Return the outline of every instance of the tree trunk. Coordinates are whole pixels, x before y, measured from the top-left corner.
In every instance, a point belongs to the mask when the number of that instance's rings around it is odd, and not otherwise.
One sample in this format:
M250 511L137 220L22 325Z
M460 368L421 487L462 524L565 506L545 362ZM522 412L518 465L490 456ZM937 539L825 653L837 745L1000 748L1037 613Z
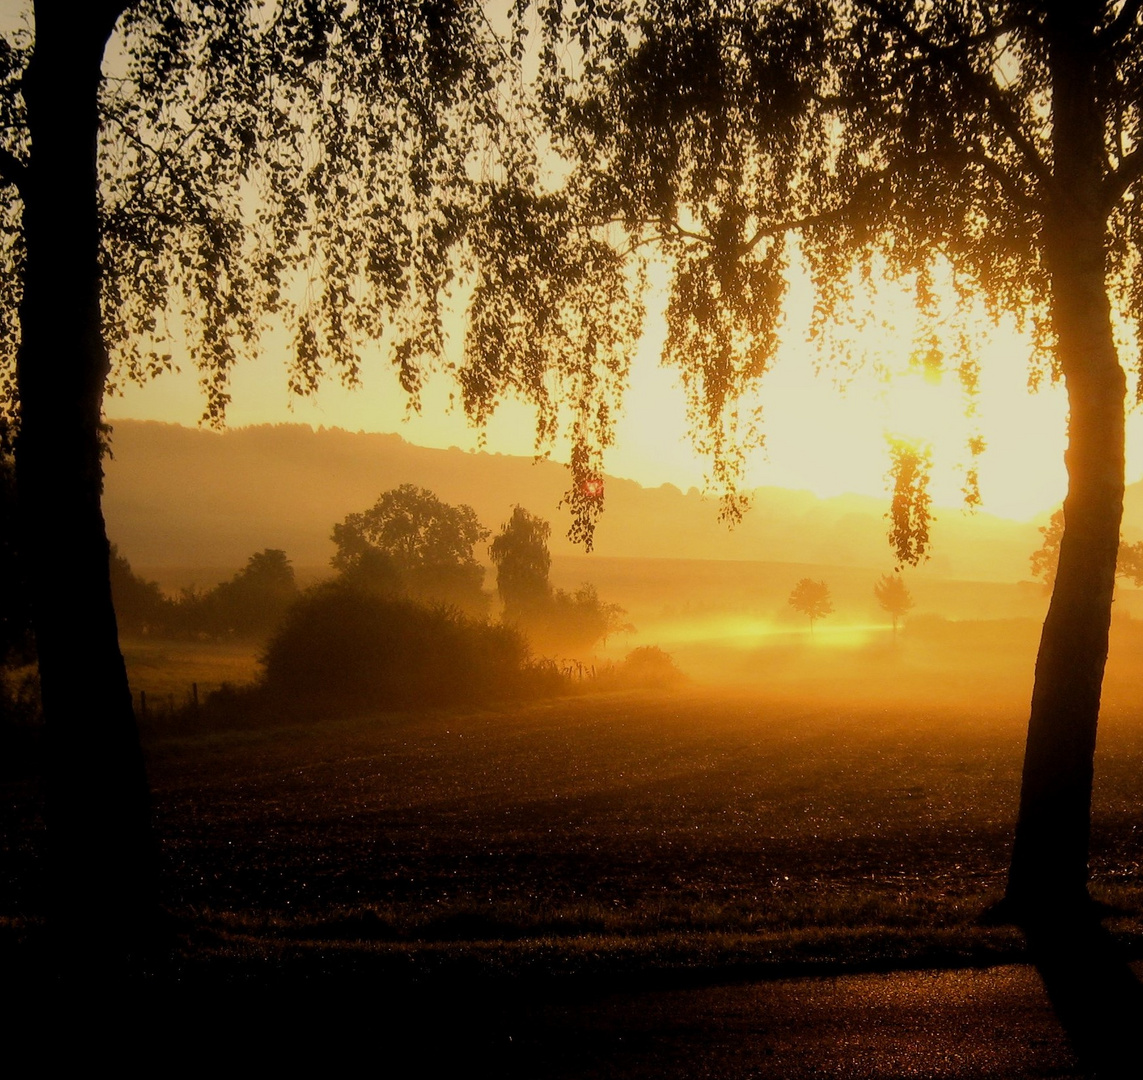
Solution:
M1105 272L1105 219L1100 186L1103 166L1102 127L1094 91L1092 29L1076 5L1062 5L1054 11L1049 35L1053 88L1053 152L1056 182L1044 228L1044 249L1051 278L1054 329L1070 407L1066 462L1069 480L1058 569L1038 654L1023 773L1020 804L1007 897L1021 916L1035 915L1086 905L1093 764L1102 680L1106 661L1124 488L1124 404L1126 385L1113 342Z
M100 68L106 43L124 3L38 2L34 53L24 81L31 149L21 188L26 259L17 370L21 422L16 450L23 553L29 576L46 729L45 808L48 835L49 915L70 958L128 953L150 932L157 909L156 873L147 784L110 592L108 544L101 509L101 409L108 359L101 333L97 153Z

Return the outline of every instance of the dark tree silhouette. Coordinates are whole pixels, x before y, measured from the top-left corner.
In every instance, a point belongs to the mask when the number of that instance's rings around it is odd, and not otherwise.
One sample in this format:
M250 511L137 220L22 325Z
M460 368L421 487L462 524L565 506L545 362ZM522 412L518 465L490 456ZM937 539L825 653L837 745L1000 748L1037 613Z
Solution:
M626 611L621 605L603 600L593 584L585 582L572 591L557 589L552 593L548 604L530 626L540 642L548 648L580 655L591 650L600 642L605 643L613 634L631 631L635 628L626 619Z
M506 621L523 628L541 650L582 655L615 633L632 629L621 606L601 599L594 585L585 582L573 591L552 588L549 579L551 559L547 544L551 528L549 523L517 505L510 519L490 545L490 554L497 568L497 583Z
M231 578L204 592L189 589L174 603L168 605L167 629L178 636L186 635L216 638L239 637L263 638L278 625L287 610L300 596L293 569L285 552L279 549L265 549L250 557L246 566Z
M898 627L898 621L913 608L914 602L899 573L882 575L874 585L873 592L881 608L891 615L893 623L893 634L895 640Z
M453 609L427 607L408 599L362 592L339 580L310 589L293 605L266 647L263 686L276 710L298 711L319 717L346 710L410 708L510 697L526 692L535 680L529 666L528 646L520 633L509 627L466 617Z
M423 602L450 604L475 615L485 612L488 601L482 590L484 570L475 559L474 548L490 536L470 506L445 504L433 492L407 483L381 494L372 508L359 513L353 513L334 526L332 538L338 549L331 561L336 570L354 579L375 578L384 571L394 570L403 592Z
M1039 528L1043 538L1041 546L1030 557L1031 569L1034 577L1042 579L1046 587L1051 588L1055 580L1059 559L1061 542L1064 531L1064 512L1062 508L1053 513L1047 525ZM1129 544L1121 540L1117 552L1116 576L1130 578L1137 587L1143 587L1143 541Z
M492 43L480 5L401 2L347 9L336 3L284 0L271 10L253 2L171 4L165 0L34 0L34 34L0 42L0 398L19 418L16 461L20 521L48 733L46 793L53 924L81 947L121 954L126 944L148 939L158 909L147 788L111 598L108 544L101 511L102 400L108 381L147 378L174 365L168 342L182 342L203 376L209 418L220 419L227 401L227 375L240 355L253 354L269 321L284 323L293 338L291 386L300 393L316 388L327 366L354 382L361 342L387 337L405 389L417 394L423 360L442 350L441 288L456 272L458 244L487 201L486 185L469 168L477 142L496 159L489 131L502 125L496 104L508 54Z
M513 508L512 516L490 544L489 553L497 571L497 588L507 619L524 617L544 607L550 599L551 589L549 578L551 560L548 544L551 528L549 523L518 505Z
M110 549L110 582L117 623L120 631L127 634L147 634L163 626L166 622L171 605L156 582L145 580L134 573L129 562L113 544Z
M709 0L654 0L618 5L583 4L571 25L561 21L559 0L541 0L545 91L558 145L569 158L567 190L580 193L590 220L621 223L640 252L656 243L674 259L665 359L679 367L691 392L693 423L733 501L736 457L745 421L733 403L762 376L774 353L787 267L796 249L817 290L813 328L823 346L845 347L835 327L849 323L857 297L855 283L888 278L913 287L930 337L956 316L933 283L942 274L959 300L977 297L992 313L1009 312L1034 333L1038 372L1064 379L1069 400L1068 485L1059 567L1040 643L1007 898L1012 912L1086 906L1093 761L1123 501L1125 380L1112 331L1112 306L1135 328L1143 317L1143 277L1137 271L1143 210L1137 191L1143 168L1141 3L1020 0L996 4L878 0L850 5L800 3L726 8ZM893 524L898 558L911 564L925 555L926 486L897 483ZM951 365L970 401L979 380L964 324ZM974 457L985 444L975 435L967 447Z
M828 585L823 581L816 581L804 577L795 586L788 598L788 602L796 611L807 616L810 622L811 636L813 635L815 621L832 613L833 609Z

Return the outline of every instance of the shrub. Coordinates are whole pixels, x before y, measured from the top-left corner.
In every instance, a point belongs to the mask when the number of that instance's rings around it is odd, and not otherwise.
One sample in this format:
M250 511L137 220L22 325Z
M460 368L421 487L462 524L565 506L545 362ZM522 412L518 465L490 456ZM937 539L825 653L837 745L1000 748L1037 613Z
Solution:
M530 668L526 640L513 629L476 620L448 608L423 606L407 599L360 592L335 583L309 591L292 607L264 653L264 690L274 702L310 709L328 706L343 708L437 706L509 697L525 692L536 679Z
M631 651L616 671L617 679L622 685L644 688L664 688L676 685L686 679L669 654L658 646L642 646Z

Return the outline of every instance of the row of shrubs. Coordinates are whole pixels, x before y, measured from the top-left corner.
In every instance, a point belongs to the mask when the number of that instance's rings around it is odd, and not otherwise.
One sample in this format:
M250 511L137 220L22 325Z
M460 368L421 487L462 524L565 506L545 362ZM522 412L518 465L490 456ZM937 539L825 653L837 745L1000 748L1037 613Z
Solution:
M526 638L517 628L464 615L455 608L423 605L404 598L386 597L353 589L342 582L332 582L309 589L290 609L263 653L263 678L248 689L225 688L207 701L207 708L233 719L267 717L308 718L384 709L434 708L556 696L583 684L578 675L550 660L533 658ZM668 654L654 646L634 649L622 663L599 669L590 682L599 688L666 687L683 679Z
M289 609L281 626L269 642L263 658L265 691L280 702L303 707L342 708L373 704L402 707L420 704L431 706L534 694L556 689L549 669L531 662L527 639L516 629L464 615L454 608L422 605L411 600L358 591L336 582L312 589Z

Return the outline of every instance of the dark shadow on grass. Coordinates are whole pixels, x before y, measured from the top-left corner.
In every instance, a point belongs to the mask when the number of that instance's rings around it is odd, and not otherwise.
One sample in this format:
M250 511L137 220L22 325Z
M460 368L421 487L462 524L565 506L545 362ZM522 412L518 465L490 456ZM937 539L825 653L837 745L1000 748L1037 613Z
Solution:
M1030 957L1041 976L1054 1011L1065 1030L1084 1069L1097 1078L1139 1077L1143 1059L1143 986L1128 965L1124 950L1100 923L1101 914L1094 905L1079 912L1061 913L1024 920Z

